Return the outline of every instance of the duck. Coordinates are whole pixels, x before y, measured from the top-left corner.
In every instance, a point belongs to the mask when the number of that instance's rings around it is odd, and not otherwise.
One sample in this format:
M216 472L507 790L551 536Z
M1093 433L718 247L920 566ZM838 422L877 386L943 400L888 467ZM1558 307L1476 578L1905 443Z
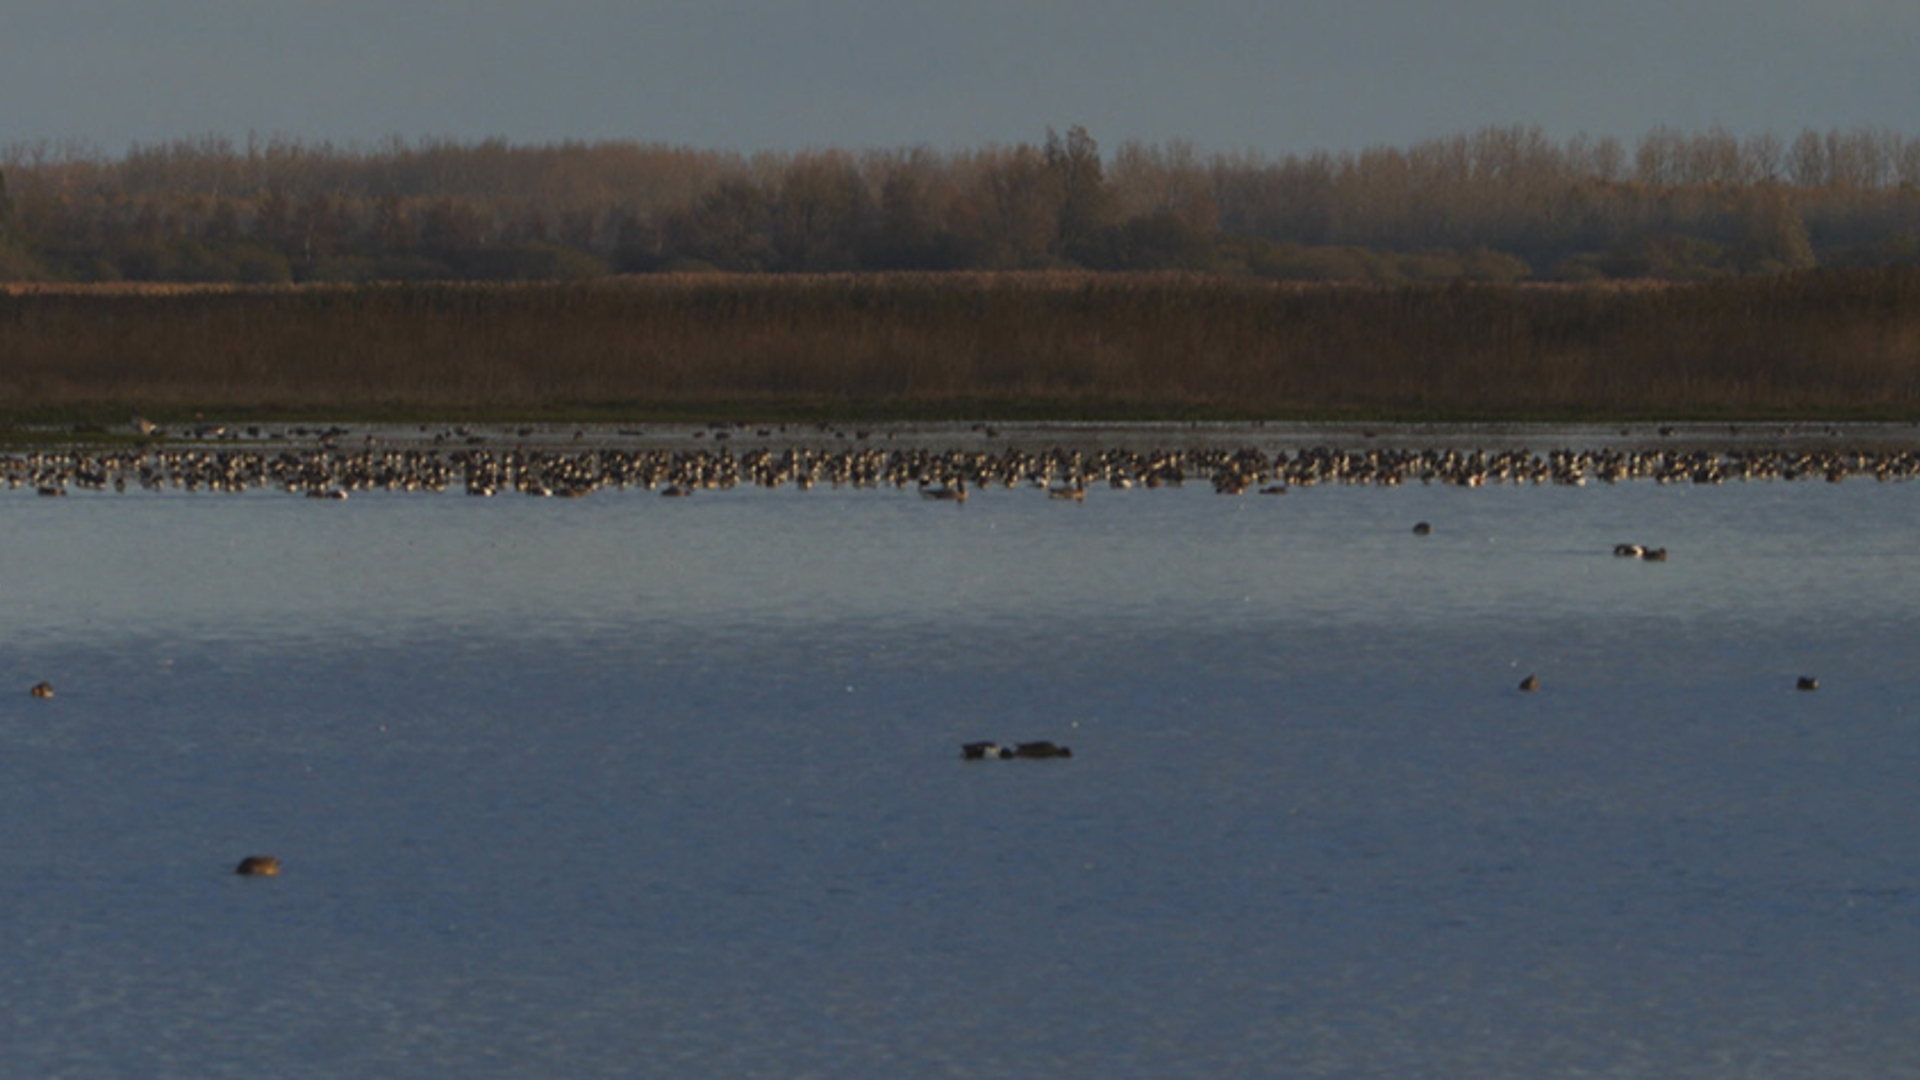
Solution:
M1430 523L1423 521L1415 524L1412 529L1413 534L1420 536L1425 536L1430 535L1432 531L1432 527Z
M1621 543L1614 546L1613 553L1616 557L1629 558L1642 558L1646 553L1646 549L1641 544L1627 543Z
M1817 690L1819 685L1818 679L1812 676L1800 676L1797 681L1797 689L1804 691L1808 691Z
M962 744L962 760L988 760L1009 759L1016 756L1011 748L1003 747L991 741L982 741Z
M281 868L280 859L270 855L252 855L243 858L235 868L235 874L241 876L278 876Z
M1650 548L1645 550L1641 557L1643 561L1656 562L1665 562L1668 558L1668 553L1666 548L1663 547L1659 548Z
M1518 689L1524 692L1533 692L1538 690L1540 684L1537 676L1530 674L1523 678L1518 685Z
M1070 748L1047 741L1038 741L1018 744L1012 752L1012 756L1020 758L1040 759L1051 758L1072 758L1072 752Z
M54 688L50 682L43 681L34 685L30 691L31 695L36 698L47 699L54 697Z

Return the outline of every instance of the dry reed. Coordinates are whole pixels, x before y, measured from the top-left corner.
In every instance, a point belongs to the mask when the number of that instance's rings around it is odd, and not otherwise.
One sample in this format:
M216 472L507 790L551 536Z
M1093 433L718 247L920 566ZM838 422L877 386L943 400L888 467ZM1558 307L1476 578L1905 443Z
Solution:
M693 406L742 414L788 408L956 415L1011 407L1059 415L1296 415L1333 413L1445 417L1602 414L1914 415L1920 401L1920 272L1810 273L1645 289L1502 286L1303 286L1194 275L920 274L747 277L696 274L565 285L408 285L251 289L140 290L34 289L0 294L0 408L12 414L115 408L256 412L480 410L528 416L580 408L633 413Z

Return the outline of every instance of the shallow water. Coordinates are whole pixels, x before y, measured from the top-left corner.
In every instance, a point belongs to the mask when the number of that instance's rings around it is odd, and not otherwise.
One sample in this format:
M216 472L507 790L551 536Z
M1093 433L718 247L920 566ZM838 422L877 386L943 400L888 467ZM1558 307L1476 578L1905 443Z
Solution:
M0 808L0 915L12 932L0 1041L13 1068L36 1075L1295 1076L1844 1076L1920 1074L1920 785L1911 649L1920 638L1920 486L1855 479L1845 483L1297 489L1285 498L1103 488L1070 505L1027 491L981 491L961 507L890 490L736 490L667 501L636 490L567 501L376 494L337 503L267 494L0 495L0 674ZM961 763L959 743L1047 738L1073 746L1073 760ZM240 880L231 865L255 851L282 858L281 878ZM1669 547L1665 565L1612 557L1622 540Z

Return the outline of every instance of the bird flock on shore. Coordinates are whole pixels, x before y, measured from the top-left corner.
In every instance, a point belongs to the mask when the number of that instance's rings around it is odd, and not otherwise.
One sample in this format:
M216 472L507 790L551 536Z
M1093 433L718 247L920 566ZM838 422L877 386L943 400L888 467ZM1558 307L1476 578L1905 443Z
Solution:
M193 492L276 490L317 498L343 498L354 492L394 491L577 497L604 490L648 490L671 496L742 487L811 489L816 486L914 489L928 499L962 502L970 491L1026 487L1044 489L1057 499L1082 502L1092 489L1163 488L1205 483L1221 494L1278 494L1319 484L1568 485L1633 481L1702 484L1755 480L1908 480L1920 475L1920 451L1774 449L1519 451L1300 448L1294 451L1245 448L939 450L832 447L653 449L368 445L352 449L325 442L300 448L151 445L111 449L46 449L0 455L0 486L54 496L76 491L175 490Z

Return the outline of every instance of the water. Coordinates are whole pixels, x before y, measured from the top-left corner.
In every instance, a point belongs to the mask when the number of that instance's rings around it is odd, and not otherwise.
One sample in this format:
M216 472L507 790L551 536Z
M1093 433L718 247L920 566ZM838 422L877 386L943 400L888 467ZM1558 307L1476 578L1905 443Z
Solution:
M0 1048L9 1073L56 1076L1883 1076L1920 1075L1920 737L1910 656L1920 630L1920 486L1850 482L1455 489L1314 487L1280 497L1099 489L1072 505L1027 490L979 492L962 507L888 491L605 492L583 500L370 494L340 504L271 494L0 496L0 812L0 916L9 929ZM961 763L958 744L976 739L1062 741L1073 760ZM278 854L282 877L247 881L229 871L247 853ZM1612 557L1623 540L1669 547L1665 565Z

